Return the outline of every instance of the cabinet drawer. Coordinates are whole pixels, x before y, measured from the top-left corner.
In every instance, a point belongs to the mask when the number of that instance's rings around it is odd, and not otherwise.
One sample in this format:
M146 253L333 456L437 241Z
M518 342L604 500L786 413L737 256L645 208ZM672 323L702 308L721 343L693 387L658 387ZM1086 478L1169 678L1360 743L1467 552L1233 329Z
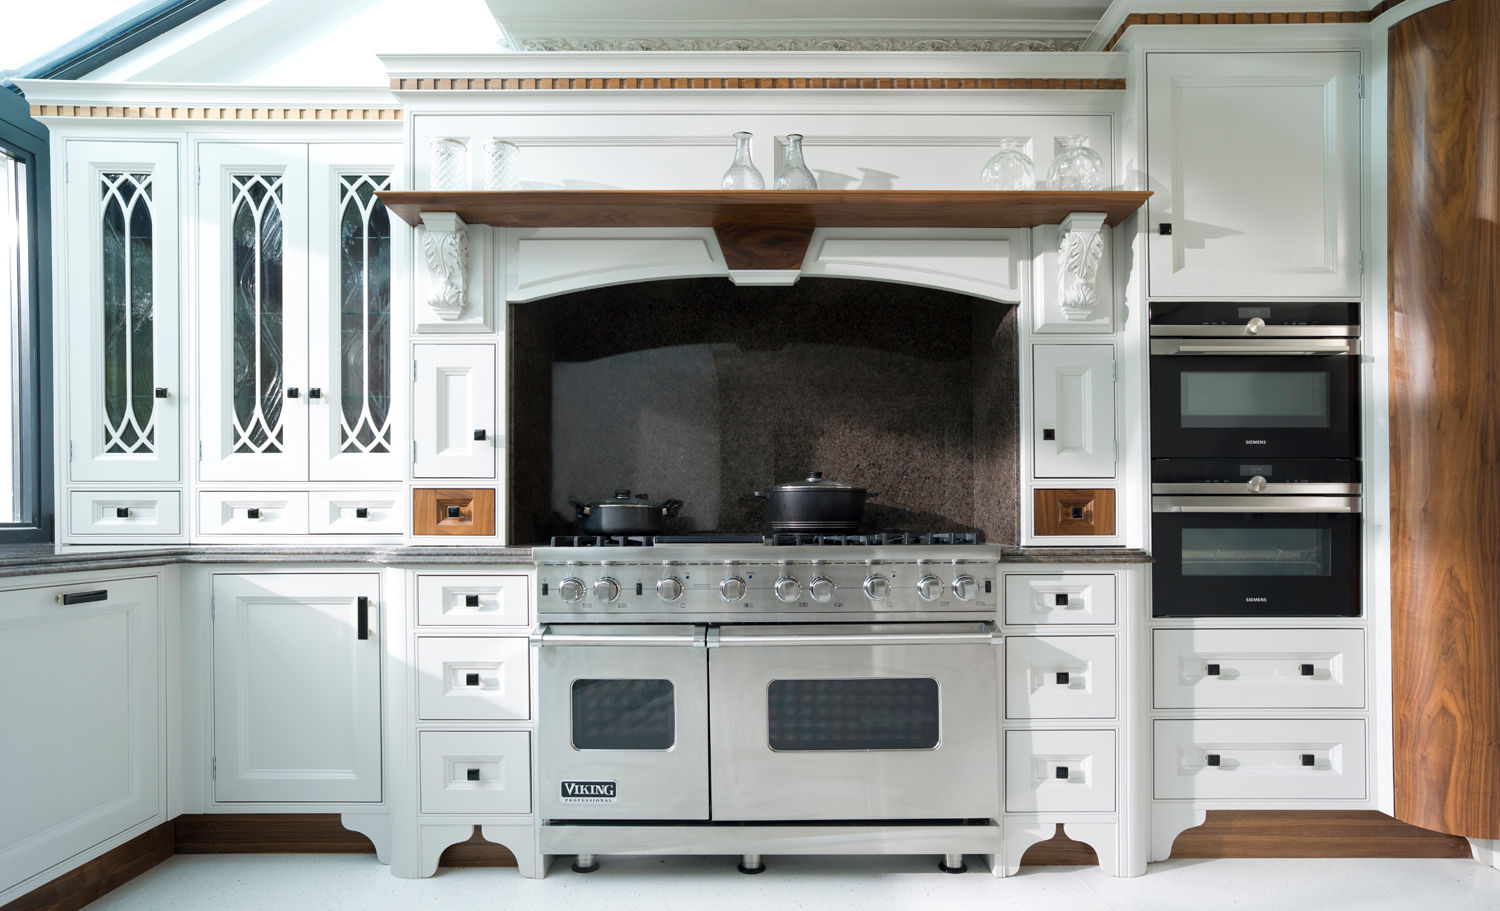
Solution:
M227 492L206 491L199 494L200 516L200 531L207 535L299 535L308 533L308 495L304 492L242 491Z
M418 625L468 625L529 626L529 577L524 575L419 575L418 582Z
M413 534L419 536L431 535L494 536L496 529L495 489L436 489L418 488L413 490Z
M1110 718L1115 716L1115 640L1113 636L1033 637L1010 636L1006 640L1006 695L1007 717L1016 719L1035 718Z
M1156 630L1154 636L1154 699L1158 708L1360 708L1365 704L1364 632L1357 629L1206 629L1202 630Z
M1112 812L1115 808L1115 734L1110 731L1011 731L1006 733L1006 810L1013 813L1044 812Z
M1012 624L1113 624L1116 619L1115 577L1111 575L1006 575L1005 580L1005 623Z
M310 493L310 532L316 534L403 534L405 526L403 509L405 498L404 491L359 490L355 491L314 491Z
M524 732L429 732L420 733L420 811L425 813L500 814L531 812L530 735Z
M181 531L181 494L176 491L75 491L69 493L70 534L78 535L178 535Z
M523 720L529 718L529 642L528 638L452 637L426 637L418 640L418 664L420 675L418 699L419 717L423 719Z
M1318 720L1159 720L1155 722L1155 796L1160 799L1313 800L1358 799L1365 797L1365 726L1362 720Z

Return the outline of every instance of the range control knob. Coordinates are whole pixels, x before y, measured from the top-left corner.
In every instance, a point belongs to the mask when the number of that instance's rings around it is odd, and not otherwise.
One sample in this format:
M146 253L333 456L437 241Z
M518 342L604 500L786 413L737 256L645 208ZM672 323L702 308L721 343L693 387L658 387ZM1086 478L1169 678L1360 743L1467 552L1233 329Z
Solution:
M944 585L940 578L930 573L921 577L917 583L917 592L923 601L933 601L938 599L943 595Z
M559 594L564 602L573 603L581 601L584 596L585 590L584 583L576 577L571 577L562 581L558 588Z
M609 577L603 577L595 582L593 588L594 595L599 601L612 602L619 596L620 587L617 581Z
M723 601L732 602L738 601L745 597L747 590L747 585L744 578L737 576L730 576L721 581L719 588Z
M867 577L863 586L864 592L870 600L883 600L890 594L890 583L887 577L877 572Z
M835 583L829 578L822 576L816 576L809 585L809 592L812 599L817 602L824 603L831 601L835 594L836 588Z
M973 575L963 574L956 577L952 584L952 590L955 597L961 601L969 601L974 599L978 587Z
M677 601L683 594L683 583L676 576L670 576L659 580L655 587L661 600L667 602Z
M783 575L775 583L774 590L777 598L784 603L794 602L802 595L802 584L795 578L788 575Z
M1266 490L1268 482L1264 476L1254 475L1246 484L1248 491L1252 493L1261 493Z

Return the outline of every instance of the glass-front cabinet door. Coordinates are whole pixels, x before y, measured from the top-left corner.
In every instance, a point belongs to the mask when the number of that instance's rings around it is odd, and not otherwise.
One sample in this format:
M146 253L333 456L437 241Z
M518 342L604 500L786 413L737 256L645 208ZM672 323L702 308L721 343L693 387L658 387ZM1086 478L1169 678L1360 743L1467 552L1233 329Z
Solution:
M64 273L68 334L59 347L66 364L69 433L68 476L74 481L176 482L180 476L179 436L181 390L178 379L178 145L171 142L74 142L67 143L65 247L70 266Z

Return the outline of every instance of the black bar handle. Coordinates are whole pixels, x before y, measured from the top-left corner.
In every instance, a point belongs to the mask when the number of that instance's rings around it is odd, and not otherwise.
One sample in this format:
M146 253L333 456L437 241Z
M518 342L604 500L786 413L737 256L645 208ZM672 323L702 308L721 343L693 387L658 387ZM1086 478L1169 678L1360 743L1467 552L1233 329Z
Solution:
M108 590L101 589L92 591L65 593L57 599L64 605L74 605L104 601L108 599Z
M369 598L366 596L357 596L357 637L361 640L367 640L369 637L369 631L368 627L369 619Z

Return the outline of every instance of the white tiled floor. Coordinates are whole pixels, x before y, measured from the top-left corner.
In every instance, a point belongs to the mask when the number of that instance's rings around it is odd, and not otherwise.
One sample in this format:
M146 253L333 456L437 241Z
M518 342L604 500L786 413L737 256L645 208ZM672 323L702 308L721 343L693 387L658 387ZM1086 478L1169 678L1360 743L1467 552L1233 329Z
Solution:
M1500 871L1466 860L1183 860L1154 864L1144 878L1113 879L1092 868L1054 867L1025 868L1020 876L996 880L970 857L970 873L954 876L936 871L936 857L767 857L768 872L752 877L735 872L735 858L604 858L601 870L587 876L572 873L562 858L544 880L524 880L511 868L446 868L429 880L399 880L367 855L178 855L88 907L94 911L305 911L405 911L409 909L565 911L665 911L740 908L792 911L796 909L1003 909L1007 911L1221 911L1379 911L1383 909L1430 911L1500 910Z

